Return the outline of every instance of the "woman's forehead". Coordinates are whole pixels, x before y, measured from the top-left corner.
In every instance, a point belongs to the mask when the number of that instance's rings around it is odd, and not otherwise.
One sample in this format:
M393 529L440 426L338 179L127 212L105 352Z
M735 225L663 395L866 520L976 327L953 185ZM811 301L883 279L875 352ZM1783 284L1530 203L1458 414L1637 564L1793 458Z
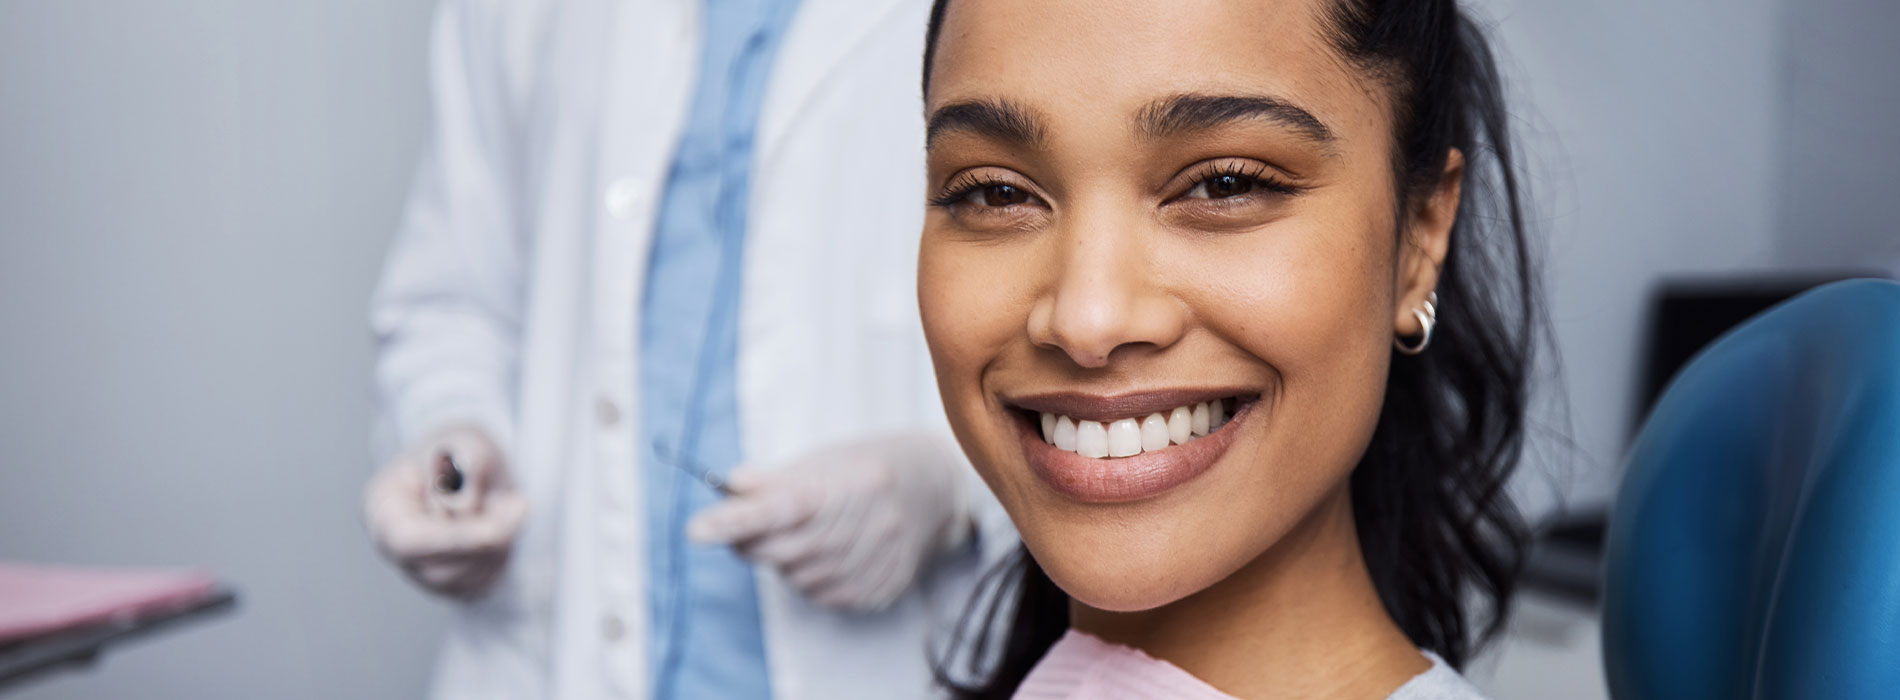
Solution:
M1363 126L1379 128L1366 77L1351 68L1331 45L1325 10L1328 0L1129 0L1110 4L1080 0L957 0L951 4L938 39L927 101L932 116L947 106L972 103L1006 105L1049 124L1081 119L1115 120L1133 127L1154 126L1155 118L1195 96L1230 98L1229 106L1268 106L1266 116L1305 116L1333 133L1372 120Z

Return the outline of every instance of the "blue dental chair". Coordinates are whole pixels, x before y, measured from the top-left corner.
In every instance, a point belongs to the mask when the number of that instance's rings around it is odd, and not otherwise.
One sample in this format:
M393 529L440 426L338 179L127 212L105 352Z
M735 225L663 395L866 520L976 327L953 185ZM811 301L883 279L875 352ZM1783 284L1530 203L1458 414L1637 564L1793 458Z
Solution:
M1649 417L1630 455L1607 535L1604 570L1603 649L1610 691L1617 700L1900 698L1900 283L1861 280L1825 285L1757 316L1705 350L1672 382Z

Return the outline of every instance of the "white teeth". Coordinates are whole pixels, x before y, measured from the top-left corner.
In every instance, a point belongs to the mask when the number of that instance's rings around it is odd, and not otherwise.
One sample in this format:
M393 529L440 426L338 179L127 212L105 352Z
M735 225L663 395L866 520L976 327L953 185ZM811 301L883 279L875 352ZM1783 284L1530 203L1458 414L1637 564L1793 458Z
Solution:
M1175 444L1184 444L1192 439L1192 412L1190 408L1184 406L1173 409L1170 413L1168 421L1169 440Z
M1169 428L1166 420L1160 413L1153 413L1142 420L1140 428L1140 447L1142 451L1154 451L1166 448L1170 443Z
M1225 399L1178 407L1165 412L1152 413L1145 416L1107 421L1079 420L1053 413L1039 413L1038 421L1042 440L1061 450L1074 452L1088 458L1126 457L1159 450L1186 443L1220 429L1229 420Z
M1100 459L1109 455L1109 447L1107 429L1098 421L1083 420L1077 424L1077 431L1075 451L1083 457Z
M1120 419L1108 425L1108 438L1109 456L1114 457L1125 457L1140 454L1142 450L1142 440L1140 424L1134 419Z

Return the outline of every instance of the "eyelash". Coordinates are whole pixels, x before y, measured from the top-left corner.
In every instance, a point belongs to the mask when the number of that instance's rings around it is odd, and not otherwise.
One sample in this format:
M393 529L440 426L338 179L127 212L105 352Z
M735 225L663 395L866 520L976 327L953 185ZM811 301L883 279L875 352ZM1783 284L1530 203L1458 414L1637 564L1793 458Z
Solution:
M1278 195L1297 195L1302 189L1273 176L1265 165L1259 164L1244 165L1232 162L1205 166L1183 193L1169 200L1179 199L1217 178L1230 176L1250 181L1263 190ZM966 172L954 180L928 202L933 206L948 207L965 201L974 193L989 187L1001 185L1021 187L987 174L980 176Z
M1003 185L1019 187L996 177L987 175L981 176L966 172L957 177L938 194L929 200L931 205L939 207L948 207L964 201L972 194L992 186Z
M1179 199L1218 178L1229 176L1252 182L1261 189L1274 194L1283 195L1299 194L1299 188L1273 176L1265 165L1256 163L1244 164L1229 162L1205 166L1181 195L1177 195L1174 199Z

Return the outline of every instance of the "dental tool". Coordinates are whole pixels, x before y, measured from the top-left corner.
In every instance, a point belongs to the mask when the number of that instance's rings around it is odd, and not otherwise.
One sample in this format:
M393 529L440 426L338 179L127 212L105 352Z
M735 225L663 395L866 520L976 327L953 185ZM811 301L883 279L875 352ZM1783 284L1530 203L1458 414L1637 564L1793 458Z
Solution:
M429 496L431 501L444 512L451 516L457 515L466 509L469 500L464 488L467 482L466 472L459 467L450 453L445 450L438 454L434 463Z
M727 483L725 476L689 457L684 456L671 449L661 440L661 444L655 446L655 455L657 459L676 468L724 497L730 497L733 493Z

